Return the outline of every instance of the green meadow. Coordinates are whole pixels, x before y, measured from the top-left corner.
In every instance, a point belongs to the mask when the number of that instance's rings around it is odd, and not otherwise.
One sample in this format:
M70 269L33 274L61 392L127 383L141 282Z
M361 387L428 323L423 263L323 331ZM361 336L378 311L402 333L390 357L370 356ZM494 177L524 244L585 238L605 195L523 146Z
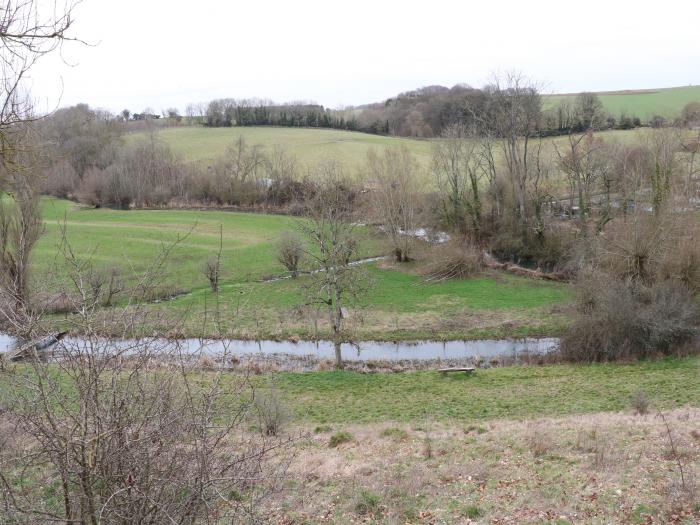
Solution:
M607 112L617 118L623 114L630 116L637 116L643 120L648 120L657 115L670 119L679 117L684 106L691 102L700 102L700 86L683 86L670 88L605 92L598 93L599 98ZM551 95L546 97L546 103L551 106L564 100L573 101L574 95Z
M596 412L615 412L628 409L632 395L643 390L656 410L700 405L700 359L689 358L619 364L525 366L505 367L479 370L473 375L452 375L444 377L434 371L397 374L363 374L339 371L304 373L284 373L275 375L275 384L281 391L299 419L320 424L364 423L390 421L425 423L426 419L446 421L469 421L550 417Z
M366 158L367 152L371 149L381 150L388 146L406 146L413 152L419 161L426 165L430 162L431 148L430 141L406 138L381 136L358 132L324 129L265 127L208 128L196 126L179 127L162 129L157 133L160 139L186 160L204 163L212 162L225 153L227 147L242 135L249 145L260 144L266 147L268 151L277 146L294 156L303 166L312 167L323 161L334 160L352 171ZM127 136L127 140L137 140L143 134L135 133Z
M216 301L227 334L248 337L322 337L328 335L324 312L312 311L305 291L309 276L264 283L265 277L284 275L284 267L276 260L276 242L282 232L295 228L297 220L286 216L213 211L169 210L139 210L124 211L86 208L67 201L46 199L43 204L46 230L33 255L33 270L39 282L50 282L54 291L68 289L65 264L59 250L63 228L74 252L83 260L90 259L96 269L105 271L117 266L127 281L146 271L163 249L172 246L172 250L165 262L162 282L183 296L151 306L183 317L181 328L185 335L214 335L219 328L206 319L214 299L201 268L207 259L216 255L221 244L222 281ZM411 264L400 267L371 263L361 267L365 291L349 305L351 312L348 326L358 337L375 339L470 338L490 336L555 335L567 321L562 309L572 298L566 285L536 281L509 275L488 272L477 278L427 284ZM383 255L388 251L382 240L366 230L361 231L361 257ZM154 327L144 326L146 332Z

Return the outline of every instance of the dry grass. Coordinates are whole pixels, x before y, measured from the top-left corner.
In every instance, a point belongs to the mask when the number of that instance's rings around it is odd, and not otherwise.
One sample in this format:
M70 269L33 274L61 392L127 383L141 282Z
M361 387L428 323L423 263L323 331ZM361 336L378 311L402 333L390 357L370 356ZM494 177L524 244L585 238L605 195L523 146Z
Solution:
M573 524L694 524L700 521L700 496L680 489L675 458L671 457L664 424L657 415L637 416L630 412L601 414L521 422L497 420L477 429L455 423L408 426L389 423L346 427L355 439L339 448L328 448L328 435L315 435L303 444L291 469L290 489L285 496L285 501L270 510L270 518L279 523L292 524L368 522L394 524L412 523ZM696 479L700 469L700 409L687 408L666 412L687 476ZM432 454L428 458L424 453L426 430L430 432ZM400 432L403 439L386 439Z

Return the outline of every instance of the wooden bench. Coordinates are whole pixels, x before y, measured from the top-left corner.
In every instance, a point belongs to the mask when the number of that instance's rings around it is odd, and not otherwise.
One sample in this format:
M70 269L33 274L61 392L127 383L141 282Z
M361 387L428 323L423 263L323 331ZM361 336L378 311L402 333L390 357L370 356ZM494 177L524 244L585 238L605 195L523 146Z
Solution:
M449 373L454 372L464 372L468 375L474 372L476 368L472 367L468 367L464 368L446 368L438 369L438 370L441 374L441 375L445 376Z

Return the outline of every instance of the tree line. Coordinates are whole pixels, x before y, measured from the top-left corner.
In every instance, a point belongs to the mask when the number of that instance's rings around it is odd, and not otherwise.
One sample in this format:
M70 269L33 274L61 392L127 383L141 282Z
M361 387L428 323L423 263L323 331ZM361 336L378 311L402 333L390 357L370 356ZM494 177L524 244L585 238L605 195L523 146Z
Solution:
M376 134L426 138L438 137L449 125L458 124L469 127L482 118L484 108L490 106L495 93L499 91L498 80L479 89L462 84L449 88L442 86L429 86L402 93L383 102L341 109L325 108L321 105L304 101L280 104L264 99L218 99L205 103L187 105L186 115L188 122L209 127L268 126L323 128L359 131ZM544 98L538 121L532 133L543 136L560 135L587 130L592 126L599 130L608 129L631 129L644 126L661 127L686 122L693 117L693 105L689 104L675 121L669 121L658 114L645 122L639 116L623 114L614 115L606 111L596 93L584 93L564 98L555 104L547 104ZM167 115L173 114L179 119L179 114L168 109ZM531 86L540 93L538 86Z

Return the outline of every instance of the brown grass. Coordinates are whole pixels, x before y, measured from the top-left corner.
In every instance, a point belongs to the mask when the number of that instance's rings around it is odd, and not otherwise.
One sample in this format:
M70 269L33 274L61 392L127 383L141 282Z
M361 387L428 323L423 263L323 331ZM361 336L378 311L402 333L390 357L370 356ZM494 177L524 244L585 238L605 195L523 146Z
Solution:
M346 427L355 440L337 449L327 448L327 435L314 436L304 443L291 470L293 490L286 493L284 503L277 502L273 517L279 523L352 523L369 519L356 513L357 495L364 492L376 496L378 503L372 514L373 523L478 523L511 524L543 523L692 524L700 521L699 498L678 497L674 459L669 456L664 427L660 417L611 413L524 422L496 421L475 429L452 424L430 424L431 458L424 454L426 429L424 425L410 426L391 423ZM695 479L700 472L700 442L693 436L700 435L700 408L684 408L666 413L683 455L684 467ZM406 434L405 440L386 439L387 433L396 434L399 430Z

